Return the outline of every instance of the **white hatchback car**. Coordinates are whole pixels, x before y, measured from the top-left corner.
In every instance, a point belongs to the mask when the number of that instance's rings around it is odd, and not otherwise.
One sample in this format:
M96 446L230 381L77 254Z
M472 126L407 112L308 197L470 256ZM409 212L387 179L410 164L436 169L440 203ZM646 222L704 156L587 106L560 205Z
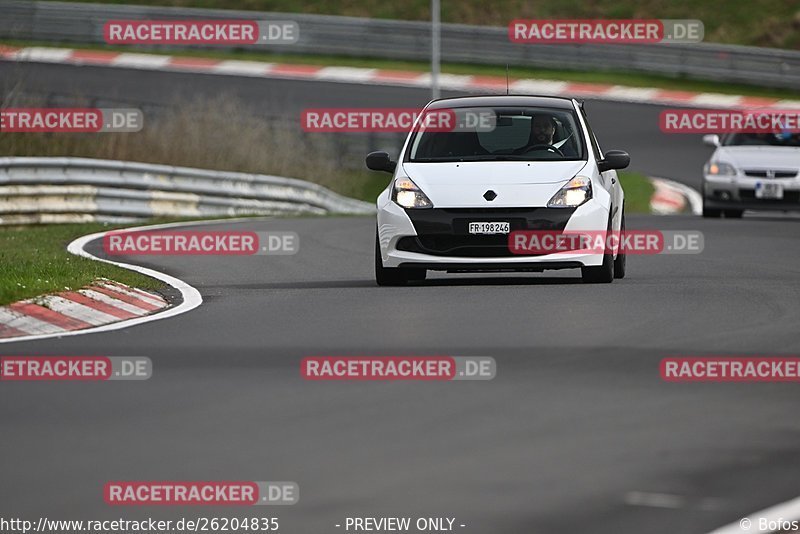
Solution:
M580 268L584 282L610 282L625 275L625 254L615 250L562 252L534 255L516 255L509 247L510 232L537 230L560 232L581 231L625 233L624 195L615 170L627 167L631 158L623 151L602 152L589 125L582 104L573 99L529 96L473 96L436 100L429 103L420 116L448 109L462 118L468 114L493 117L491 128L462 126L445 132L442 128L425 128L420 119L405 141L400 162L392 161L386 152L373 152L366 157L367 168L394 173L392 181L377 199L377 231L375 249L375 274L378 285L404 285L410 281L425 279L427 271L470 272L542 271L548 269Z
M742 216L744 210L800 210L800 134L778 134L732 133L721 137L712 134L704 136L704 142L717 148L704 168L703 191L703 216L712 218L721 216L738 218Z

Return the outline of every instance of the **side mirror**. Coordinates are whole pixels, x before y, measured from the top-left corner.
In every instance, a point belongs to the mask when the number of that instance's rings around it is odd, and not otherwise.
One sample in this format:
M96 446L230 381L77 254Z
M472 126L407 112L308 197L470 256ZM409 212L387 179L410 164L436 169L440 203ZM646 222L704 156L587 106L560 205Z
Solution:
M721 143L719 135L715 134L708 134L703 136L703 143L710 146L715 147L720 147Z
M623 169L628 167L630 163L630 157L628 153L620 150L610 150L605 153L604 159L598 162L598 168L600 172L604 172L610 170Z
M380 151L376 151L369 154L366 158L366 165L370 170L381 171L392 173L396 170L397 162L391 160L387 152Z

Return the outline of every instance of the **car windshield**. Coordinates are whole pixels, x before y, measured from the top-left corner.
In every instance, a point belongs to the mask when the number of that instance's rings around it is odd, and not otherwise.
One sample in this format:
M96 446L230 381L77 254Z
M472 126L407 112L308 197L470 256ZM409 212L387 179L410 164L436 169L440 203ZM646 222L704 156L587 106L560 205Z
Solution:
M723 141L723 146L775 146L800 147L800 133L788 134L756 133L735 133L727 136Z
M454 109L457 119L455 128L450 131L444 131L440 128L429 128L421 127L415 132L406 155L406 162L480 161L497 161L512 160L527 161L586 160L582 133L573 110L529 107L474 107Z

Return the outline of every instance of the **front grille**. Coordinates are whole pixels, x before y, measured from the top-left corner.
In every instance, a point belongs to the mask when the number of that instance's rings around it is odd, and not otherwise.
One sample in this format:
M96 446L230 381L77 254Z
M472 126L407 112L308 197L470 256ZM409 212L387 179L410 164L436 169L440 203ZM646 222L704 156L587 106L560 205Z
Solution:
M749 177L770 178L792 178L796 176L798 172L797 170L761 170L749 169L744 171L745 175Z

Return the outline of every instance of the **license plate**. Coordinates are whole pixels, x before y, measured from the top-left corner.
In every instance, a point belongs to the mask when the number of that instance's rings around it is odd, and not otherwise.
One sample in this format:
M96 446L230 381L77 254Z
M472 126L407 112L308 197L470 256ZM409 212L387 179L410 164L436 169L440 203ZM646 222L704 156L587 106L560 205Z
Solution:
M783 188L781 184L765 182L757 182L755 186L755 197L761 199L783 199Z
M508 234L510 231L510 222L470 222L468 226L468 230L470 234Z

